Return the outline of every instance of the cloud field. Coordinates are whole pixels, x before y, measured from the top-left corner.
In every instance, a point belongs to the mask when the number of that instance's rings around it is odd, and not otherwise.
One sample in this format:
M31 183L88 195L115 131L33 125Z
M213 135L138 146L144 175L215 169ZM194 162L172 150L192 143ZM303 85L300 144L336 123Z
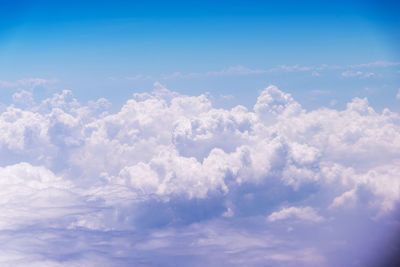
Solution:
M396 261L393 255L399 252L400 148L400 115L385 109L379 113L369 106L367 99L354 98L344 110L325 108L307 111L288 94L271 85L261 92L252 110L239 106L229 109L215 109L207 95L187 96L169 90L157 84L158 89L151 93L135 94L115 113L111 113L109 100L101 99L82 104L67 90L39 102L26 90L13 95L14 104L0 107L0 266L220 266L224 264L231 266L382 266Z

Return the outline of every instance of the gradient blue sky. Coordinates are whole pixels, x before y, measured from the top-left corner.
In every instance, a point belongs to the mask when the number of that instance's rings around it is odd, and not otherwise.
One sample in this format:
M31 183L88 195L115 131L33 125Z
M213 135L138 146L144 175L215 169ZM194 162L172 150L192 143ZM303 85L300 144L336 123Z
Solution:
M398 45L400 38L400 6L397 1L202 1L195 2L175 1L1 1L0 20L0 80L15 83L20 79L39 78L53 81L43 89L36 89L34 93L38 96L63 89L71 89L77 97L83 101L99 97L106 97L118 106L133 93L152 90L155 80L170 89L189 94L197 94L207 91L213 94L216 105L252 104L260 90L272 83L291 93L307 108L313 108L334 103L339 107L354 97L368 97L372 105L377 108L387 107L398 110L395 96L399 87L400 65L355 69L348 66L371 63L379 61L395 63L400 61ZM8 103L12 95L21 85L3 86L0 101ZM297 66L311 69L285 71L281 66ZM329 66L322 71L314 70L324 64ZM226 98L220 96L233 95Z

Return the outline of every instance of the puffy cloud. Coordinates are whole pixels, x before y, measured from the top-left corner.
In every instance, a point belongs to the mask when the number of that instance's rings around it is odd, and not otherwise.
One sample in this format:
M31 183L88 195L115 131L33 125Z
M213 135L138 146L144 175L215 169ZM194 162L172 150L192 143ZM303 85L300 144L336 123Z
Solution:
M302 112L301 107L298 103L294 101L290 94L285 93L281 91L275 86L270 86L263 90L257 100L257 102L254 106L254 110L256 114L257 114L261 121L270 123L274 123L281 116L288 117L286 116L297 115Z
M244 257L254 256L254 265L264 262L291 266L300 257L305 266L336 265L335 256L330 251L350 250L356 256L370 248L356 245L352 235L338 232L337 228L350 229L349 218L365 226L359 230L370 231L379 236L379 229L392 229L385 222L396 225L395 216L400 198L400 115L385 109L378 114L365 99L355 98L342 110L323 108L308 112L288 94L271 85L261 92L252 110L239 106L229 109L215 109L206 95L189 96L170 91L157 82L155 92L134 95L115 113L109 113L110 103L105 99L94 100L83 106L67 89L37 104L31 93L22 91L14 95L14 103L0 113L0 209L1 213L0 238L8 243L12 234L19 238L1 248L0 260L8 264L23 265L31 261L38 265L91 265L105 252L100 265L111 266L142 262L157 265L152 256L160 254L160 259L174 260L173 255L186 263L228 263L242 266ZM303 233L309 231L311 226L325 237L335 236L339 239L318 250L319 239L315 238L308 242L303 241ZM47 251L49 245L71 244L71 251ZM182 249L182 244L192 244L183 251L187 258L177 256L175 249ZM126 231L127 237L119 237L119 231ZM81 243L74 241L77 235L82 235ZM283 249L288 243L297 245L288 249ZM199 255L211 255L202 262ZM357 260L348 254L348 263ZM293 225L292 221L313 223L299 224ZM349 217L348 212L355 214L357 218ZM221 254L212 254L212 247Z
M0 169L0 181L1 187L0 196L0 209L1 213L0 226L0 230L11 229L17 229L23 225L31 226L39 223L42 226L47 226L51 227L60 226L66 226L70 216L87 210L79 195L74 192L73 186L70 182L57 177L50 171L43 167L37 167L33 166L28 163L20 163L15 165L11 165Z
M19 104L25 107L29 107L33 105L34 105L34 101L33 97L32 92L24 90L21 91L16 93L12 96L14 104Z

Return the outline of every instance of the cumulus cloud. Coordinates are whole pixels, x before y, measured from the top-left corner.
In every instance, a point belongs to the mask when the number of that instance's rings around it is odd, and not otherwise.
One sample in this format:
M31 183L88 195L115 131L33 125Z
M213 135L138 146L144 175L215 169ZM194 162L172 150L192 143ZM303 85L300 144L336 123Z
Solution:
M61 224L65 226L65 221L69 221L68 217L77 213L82 212L87 210L77 194L74 193L73 186L70 182L56 176L50 171L44 167L40 166L39 167L33 166L28 163L18 163L20 164L11 165L0 169L1 184L0 227L1 230L12 229L17 229L23 225L33 225L39 223L43 226L57 226Z
M109 111L110 104L105 98L81 104L68 89L38 103L27 90L13 95L14 102L0 114L0 233L1 247L0 262L11 265L31 266L95 265L116 266L133 264L158 265L157 259L197 265L227 263L241 267L251 257L255 265L267 263L274 265L334 266L356 261L367 262L364 252L372 248L359 245L353 238L367 230L376 235L364 237L363 241L381 244L389 241L382 233L398 223L395 216L400 198L400 115L385 108L380 114L370 106L367 99L354 98L343 110L324 108L307 112L291 95L271 85L261 92L252 110L240 105L230 109L214 109L207 95L190 96L171 91L156 82L154 92L133 95L115 114ZM303 234L311 230L320 232L320 236L333 241L320 246L321 240L316 237L304 241ZM351 235L354 223L364 225ZM335 259L347 251L348 255L339 262ZM66 246L71 249L59 251L55 248Z
M29 107L35 104L33 97L32 92L24 90L19 91L21 92L17 92L12 95L13 101L14 103L18 105L22 105L26 107Z

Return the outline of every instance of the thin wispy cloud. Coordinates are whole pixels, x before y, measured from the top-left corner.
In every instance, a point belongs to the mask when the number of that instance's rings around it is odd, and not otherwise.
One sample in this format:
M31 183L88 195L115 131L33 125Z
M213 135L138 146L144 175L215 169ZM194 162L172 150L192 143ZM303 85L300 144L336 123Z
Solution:
M238 66L232 67L227 68L220 71L216 71L210 72L205 73L206 76L211 76L230 75L242 75L261 74L269 72L267 71L269 70L256 69L252 69L239 65Z
M295 65L289 66L285 65L281 65L280 67L279 65L279 69L280 69L287 72L300 71L310 71L314 69L315 68L304 66Z
M355 68L362 68L379 67L388 67L399 66L400 64L400 62L395 62L381 61L378 61L374 62L366 63L364 64L350 65L350 67Z
M355 77L369 78L377 75L372 71L355 71L352 69L361 68L368 69L379 68L388 68L400 65L400 63L392 62L378 61L365 64L343 66L323 64L319 66L302 66L297 64L295 65L280 65L276 67L261 69L255 69L239 65L230 67L217 71L210 71L201 73L199 72L194 72L186 73L178 71L168 74L162 74L159 78L164 80L185 79L198 78L202 77L235 76L258 75L267 75L281 73L310 72L312 77L319 77L322 73L342 70L341 76L346 78ZM153 78L149 75L138 74L134 76L124 78L128 80L137 80L149 79Z
M354 71L349 70L341 73L341 76L347 78L368 78L375 77L376 75L376 74L372 72L368 72Z
M130 76L124 78L127 80L139 80L143 78L143 75L142 74L138 74L134 76Z
M8 81L0 80L0 87L7 88L34 88L39 86L43 86L53 84L57 82L57 79L53 79L33 78L25 78L15 81Z

